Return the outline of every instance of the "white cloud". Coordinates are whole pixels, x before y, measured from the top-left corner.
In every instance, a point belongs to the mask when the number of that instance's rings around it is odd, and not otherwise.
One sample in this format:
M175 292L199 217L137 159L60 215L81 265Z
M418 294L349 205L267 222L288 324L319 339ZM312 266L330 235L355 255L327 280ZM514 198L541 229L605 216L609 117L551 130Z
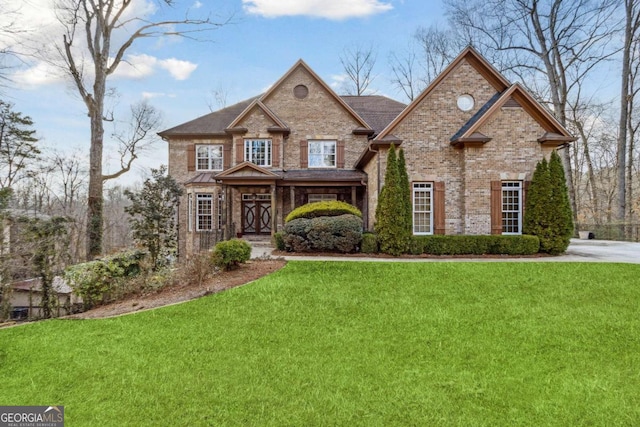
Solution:
M130 79L141 79L153 75L158 68L166 70L175 80L184 80L188 79L193 71L197 68L197 64L188 61L180 60L175 58L161 59L145 54L138 55L128 55L125 60L119 65L114 74L115 77Z
M196 0L193 5L192 8L197 9L201 8L204 5L201 2Z
M173 58L168 59L159 61L159 66L167 71L177 80L184 80L188 79L192 72L196 69L198 65L188 61L180 60Z
M347 74L340 74L338 75L331 75L331 81L329 84L330 87L335 90L338 90L345 85L348 79L349 78Z
M272 18L284 16L307 16L325 18L335 20L364 17L388 11L394 7L389 3L385 3L380 0L242 0L243 4L243 8L247 13Z
M146 100L152 99L155 98L161 98L166 97L171 98L175 98L176 96L177 95L163 92L151 92L143 91L142 94L142 98Z
M138 55L127 55L126 60L121 62L114 73L114 77L118 77L130 79L141 79L150 76L154 73L159 61L158 59L152 56L144 54Z
M28 68L16 71L9 77L11 81L15 82L19 87L26 88L31 88L51 84L58 83L64 80L64 76L60 72L58 68L53 67L49 64L45 62L38 62Z

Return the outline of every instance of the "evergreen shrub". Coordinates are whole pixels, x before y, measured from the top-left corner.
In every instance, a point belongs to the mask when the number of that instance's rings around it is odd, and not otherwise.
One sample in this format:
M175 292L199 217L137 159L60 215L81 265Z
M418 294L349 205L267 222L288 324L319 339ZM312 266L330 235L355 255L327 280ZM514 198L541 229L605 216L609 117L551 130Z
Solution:
M490 254L513 255L531 255L537 253L539 248L539 240L536 236L522 235L430 235L426 236L413 236L409 248L410 253L416 255L424 254L439 255L481 255Z
M298 252L315 251L335 251L344 253L355 252L362 239L362 219L358 216L350 214L345 214L338 216L331 216L310 218L298 218L285 223L283 238L286 250Z
M375 220L374 229L377 235L380 251L392 255L397 256L407 251L411 237L407 227L405 210L406 206L405 199L406 193L402 186L403 179L402 179L394 145L391 144L388 155L385 176L385 181L380 193L375 214Z
M361 253L378 253L378 244L377 237L374 233L366 232L362 234Z
M95 260L67 267L64 274L64 278L75 294L82 298L84 309L89 309L101 303L107 302L113 298L126 279L132 278L140 274L143 270L142 263L148 253L140 250L128 250Z
M284 236L284 232L276 232L274 235L274 246L275 246L277 250L281 250L281 251L285 250Z
M360 210L354 206L342 201L321 201L306 204L294 209L285 219L285 223L301 218L307 218L309 219L324 216L337 216L349 214L362 218L362 214Z
M245 241L241 239L232 239L217 243L211 255L211 261L213 265L225 271L235 269L242 263L244 263L250 259L251 253L251 246Z

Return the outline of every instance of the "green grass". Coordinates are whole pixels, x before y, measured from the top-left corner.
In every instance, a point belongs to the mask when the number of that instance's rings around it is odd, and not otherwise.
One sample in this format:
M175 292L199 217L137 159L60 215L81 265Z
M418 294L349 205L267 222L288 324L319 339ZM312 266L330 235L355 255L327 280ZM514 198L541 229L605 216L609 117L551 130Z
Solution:
M65 405L67 426L222 425L343 425L511 426L640 425L640 266L614 264L509 263L422 263L292 262L284 269L253 284L181 305L113 319L77 321L54 320L0 331L0 405Z

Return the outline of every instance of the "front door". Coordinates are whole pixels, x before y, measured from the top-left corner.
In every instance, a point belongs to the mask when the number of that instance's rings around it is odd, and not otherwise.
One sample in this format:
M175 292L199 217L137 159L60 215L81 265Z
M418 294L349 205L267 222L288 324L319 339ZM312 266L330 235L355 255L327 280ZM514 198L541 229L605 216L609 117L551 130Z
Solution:
M242 194L242 234L271 234L271 194Z

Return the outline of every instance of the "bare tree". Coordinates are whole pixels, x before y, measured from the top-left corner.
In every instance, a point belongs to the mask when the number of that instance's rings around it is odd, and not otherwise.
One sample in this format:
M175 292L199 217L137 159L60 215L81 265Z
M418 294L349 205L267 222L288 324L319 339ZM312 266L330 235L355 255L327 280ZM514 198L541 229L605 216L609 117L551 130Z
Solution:
M210 111L213 112L224 108L227 106L228 96L228 89L221 84L216 87L218 88L210 90L210 95L207 100L207 105Z
M410 49L401 54L394 52L390 53L388 62L393 74L391 82L396 88L402 91L407 98L411 101L424 89L424 85L420 76L419 70L417 68L417 60L415 51Z
M101 176L103 182L117 178L130 170L133 163L138 157L140 153L153 143L156 138L154 131L158 129L161 123L162 118L160 113L151 105L145 100L131 106L129 120L124 129L115 129L112 135L119 143L118 153L119 157L120 169L114 173Z
M616 219L621 222L624 221L627 213L627 179L631 177L628 173L631 169L627 170L627 145L628 131L631 125L630 118L634 95L631 90L631 74L634 60L638 61L637 57L632 50L633 46L637 47L637 40L640 35L640 2L637 0L625 0L624 5L624 39L622 65L620 106L619 129L617 149L617 160L618 164L617 177L618 182L617 191L617 200Z
M183 19L175 20L171 19L154 22L142 17L129 15L134 0L60 0L57 6L58 18L65 28L59 52L65 63L65 67L79 95L85 103L90 121L90 140L87 236L87 259L102 253L103 201L103 190L104 180L120 175L120 171L107 176L103 175L103 157L104 119L109 120L105 113L105 101L108 79L123 62L125 54L138 40L152 37L169 36L195 37L196 33L214 29L225 24L212 22L209 18L194 19L187 16ZM136 152L136 145L124 149L130 155ZM174 5L174 0L163 0L158 2L170 6ZM122 171L131 165L126 160L122 166Z
M635 100L640 92L640 38L637 33L631 50L629 82L629 89L627 121L628 156L626 164L627 176L625 185L627 190L627 197L626 201L627 213L627 221L637 219L639 201L634 201L634 186L638 182L633 178L638 175L638 168L640 168L640 159L638 159L636 152L638 148L636 143L640 130L640 111L637 109Z
M469 42L474 44L505 72L513 73L544 102L552 106L555 116L563 125L567 124L567 104L578 83L587 77L601 62L610 58L617 51L608 44L619 29L616 17L617 0L576 0L571 2L560 0L446 0L449 16L457 26L463 27ZM564 160L572 208L576 216L576 191L570 171L571 163L571 152L564 149ZM542 94L532 83L543 81L547 90Z
M463 48L465 43L463 39L459 37L450 29L442 29L433 25L427 28L423 27L419 27L413 35L414 40L418 43L422 68L424 74L422 78L426 86L443 71L446 66L450 63Z
M377 76L372 73L377 59L376 54L372 46L365 47L360 45L355 45L344 49L343 53L340 57L340 60L347 77L344 87L346 94L360 96L376 92L369 89L370 85Z
M427 28L419 27L414 33L408 49L399 53L393 52L389 57L389 64L393 74L391 81L394 86L402 91L409 100L413 100L432 80L436 78L464 47L464 39L460 37L451 29L442 29L433 25Z

